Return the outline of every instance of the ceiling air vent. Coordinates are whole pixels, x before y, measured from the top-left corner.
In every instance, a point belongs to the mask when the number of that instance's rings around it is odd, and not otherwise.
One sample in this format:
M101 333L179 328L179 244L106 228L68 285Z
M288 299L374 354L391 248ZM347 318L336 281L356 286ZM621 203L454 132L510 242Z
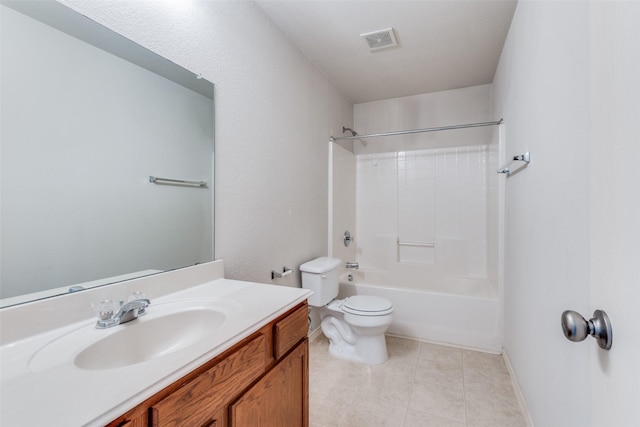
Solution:
M372 51L390 47L397 46L397 42L395 36L393 28L389 28L377 31L363 34L361 34L361 37L364 37Z

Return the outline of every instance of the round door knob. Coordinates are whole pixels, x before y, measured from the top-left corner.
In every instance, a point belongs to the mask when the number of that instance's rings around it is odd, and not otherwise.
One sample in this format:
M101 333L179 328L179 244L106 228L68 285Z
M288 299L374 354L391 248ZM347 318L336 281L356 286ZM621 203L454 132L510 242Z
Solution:
M566 338L574 342L579 342L584 340L589 334L589 325L582 315L572 310L562 312L561 321L563 332Z
M562 313L561 318L561 324L563 332L566 338L574 342L582 341L589 335L593 336L596 340L599 346L604 349L609 350L612 345L612 330L610 321L606 313L601 310L596 310L593 315L593 318L587 321L582 315L572 310L567 310Z

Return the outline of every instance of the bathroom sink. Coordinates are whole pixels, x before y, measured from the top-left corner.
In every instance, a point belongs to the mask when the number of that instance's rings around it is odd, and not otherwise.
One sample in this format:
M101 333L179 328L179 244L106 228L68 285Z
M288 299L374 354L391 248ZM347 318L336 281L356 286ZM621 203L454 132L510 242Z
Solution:
M201 309L170 314L146 321L142 318L130 325L126 325L118 331L98 341L84 349L75 357L74 364L79 368L92 370L111 369L147 361L184 348L204 339L226 322L226 315L220 311L208 309Z
M29 367L32 372L41 372L57 366L72 364L78 368L88 370L103 370L116 369L153 360L210 341L228 322L229 317L242 310L237 303L220 299L206 301L200 300L186 300L155 305L151 304L146 315L127 323L106 329L96 329L94 322L82 326L52 341L41 348L30 358Z

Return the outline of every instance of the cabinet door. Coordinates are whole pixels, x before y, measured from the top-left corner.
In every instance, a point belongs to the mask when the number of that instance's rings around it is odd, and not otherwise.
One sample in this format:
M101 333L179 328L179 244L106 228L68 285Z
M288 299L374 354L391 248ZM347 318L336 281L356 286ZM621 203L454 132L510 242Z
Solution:
M261 379L241 396L230 408L230 426L237 427L308 427L308 340L305 339L286 357L276 365Z
M191 427L212 426L220 427L225 423L220 421L220 414L227 406L231 402L265 371L266 362L265 357L266 341L264 335L260 335L207 371L200 375L157 403L151 406L151 427L178 427L187 426Z

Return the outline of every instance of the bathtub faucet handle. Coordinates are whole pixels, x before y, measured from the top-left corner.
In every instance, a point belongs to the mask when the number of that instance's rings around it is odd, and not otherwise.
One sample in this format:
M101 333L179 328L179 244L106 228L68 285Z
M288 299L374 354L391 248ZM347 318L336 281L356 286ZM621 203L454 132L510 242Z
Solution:
M359 269L359 263L357 262L346 262L346 268L349 269Z

